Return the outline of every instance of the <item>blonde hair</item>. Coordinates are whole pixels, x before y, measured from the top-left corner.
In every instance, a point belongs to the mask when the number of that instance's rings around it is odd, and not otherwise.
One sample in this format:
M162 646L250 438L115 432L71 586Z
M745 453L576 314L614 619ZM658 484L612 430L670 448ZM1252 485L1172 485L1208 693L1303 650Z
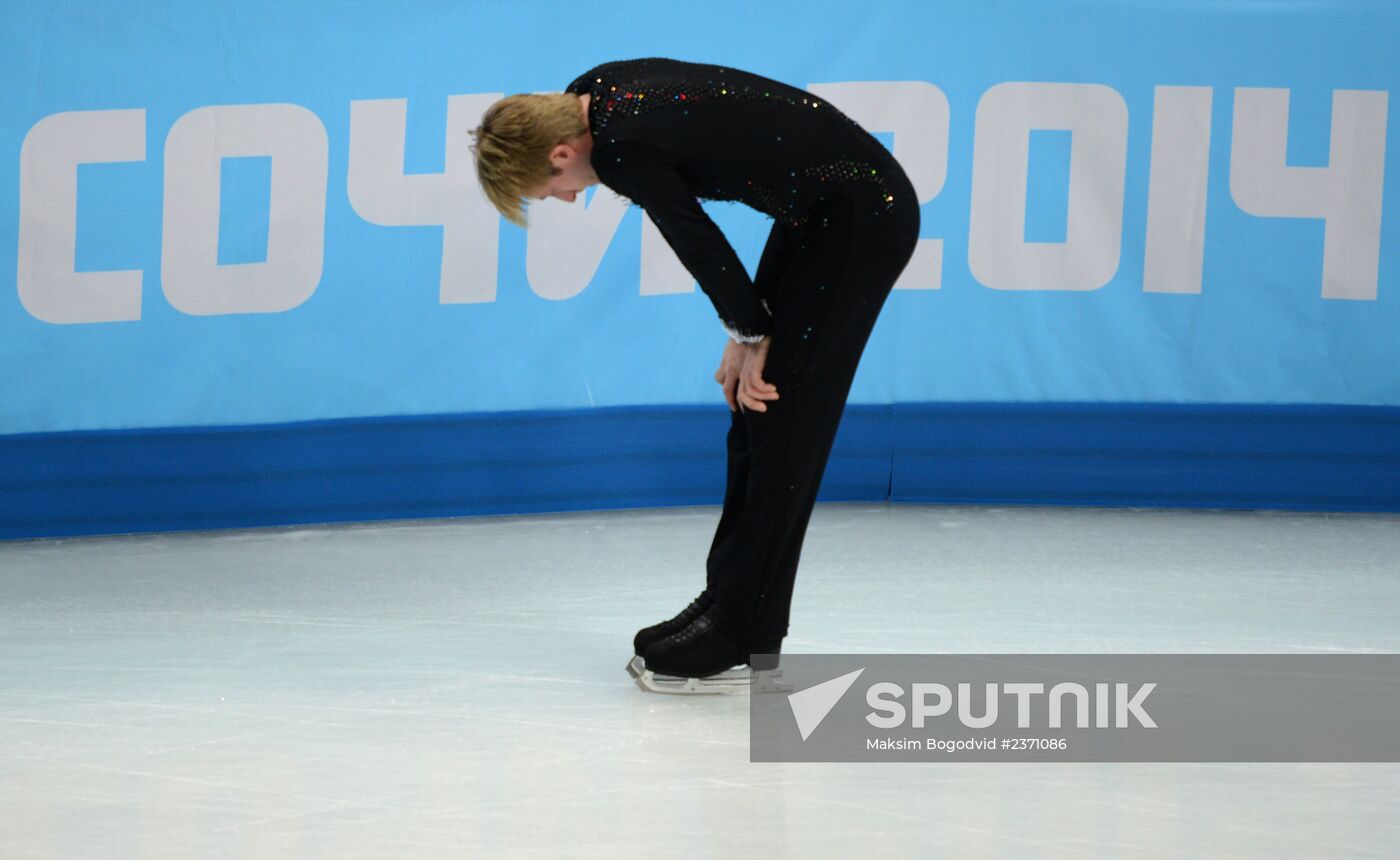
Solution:
M485 196L506 219L519 226L526 227L525 202L528 192L547 182L550 176L561 172L549 163L549 152L555 146L587 132L588 126L582 115L579 96L569 93L511 95L492 104L483 115L481 124L470 132L475 142L470 147L475 157L478 178Z

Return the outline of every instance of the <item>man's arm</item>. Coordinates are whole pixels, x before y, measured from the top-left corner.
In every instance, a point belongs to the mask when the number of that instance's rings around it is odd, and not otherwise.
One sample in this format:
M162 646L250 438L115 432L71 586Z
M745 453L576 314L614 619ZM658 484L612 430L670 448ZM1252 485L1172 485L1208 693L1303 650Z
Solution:
M772 332L770 314L758 295L749 276L724 235L709 217L665 153L653 147L625 140L595 151L593 165L601 181L643 208L686 268L694 277L712 302L725 328L735 341L753 343Z

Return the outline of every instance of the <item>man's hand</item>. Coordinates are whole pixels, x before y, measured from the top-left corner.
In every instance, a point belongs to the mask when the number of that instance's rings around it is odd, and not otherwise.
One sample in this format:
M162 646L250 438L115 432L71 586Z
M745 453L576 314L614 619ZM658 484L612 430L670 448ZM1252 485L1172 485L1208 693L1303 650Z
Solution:
M714 376L715 381L722 386L725 398L731 411L741 408L764 413L767 409L765 401L778 399L779 395L775 386L763 380L762 375L768 353L771 337L765 337L757 344L740 344L732 340L727 342L721 359L721 363Z

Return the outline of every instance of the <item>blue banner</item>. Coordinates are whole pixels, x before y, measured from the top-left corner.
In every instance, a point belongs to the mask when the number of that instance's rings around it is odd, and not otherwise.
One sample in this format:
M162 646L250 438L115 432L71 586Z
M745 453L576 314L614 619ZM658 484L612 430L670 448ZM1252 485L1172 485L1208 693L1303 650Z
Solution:
M720 403L712 375L725 339L712 309L642 214L602 188L575 203L534 205L528 233L500 220L477 190L466 133L493 99L512 92L556 91L589 66L612 59L662 55L739 67L811 89L877 133L904 165L922 198L922 242L877 325L852 394L853 403L1092 402L1400 405L1400 233L1390 93L1400 82L1400 7L1393 3L1033 2L611 3L603 13L554 3L458 2L21 2L0 13L0 88L0 433L255 424L355 417ZM738 205L705 204L752 272L771 221Z

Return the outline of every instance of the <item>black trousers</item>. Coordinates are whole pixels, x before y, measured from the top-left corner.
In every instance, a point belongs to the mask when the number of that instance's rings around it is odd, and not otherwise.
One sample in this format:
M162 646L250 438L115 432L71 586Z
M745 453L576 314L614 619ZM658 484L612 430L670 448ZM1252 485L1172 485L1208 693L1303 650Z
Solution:
M722 512L707 560L707 591L714 597L717 620L745 647L756 649L776 645L787 633L794 583L807 526L860 357L885 300L913 252L919 232L919 211L915 193L903 171L890 159L885 190L873 185L844 190L825 199L801 229L777 222L764 248L754 283L772 311L773 332L763 378L777 387L780 399L767 402L767 412L735 410L728 436L728 477ZM894 198L892 205L883 198L888 191Z

